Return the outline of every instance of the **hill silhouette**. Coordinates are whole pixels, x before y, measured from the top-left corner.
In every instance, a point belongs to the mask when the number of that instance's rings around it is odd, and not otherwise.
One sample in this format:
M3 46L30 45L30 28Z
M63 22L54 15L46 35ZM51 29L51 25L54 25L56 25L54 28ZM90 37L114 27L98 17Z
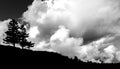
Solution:
M57 64L62 63L69 64L73 64L79 61L78 60L77 58L75 59L69 59L69 58L56 53L44 51L34 51L25 49L15 48L17 47L8 46L0 45L0 53L2 58L7 58L9 60L10 59L11 60L15 59L14 60L18 59L22 59L26 61L34 61L42 63L54 63L56 64L59 63Z

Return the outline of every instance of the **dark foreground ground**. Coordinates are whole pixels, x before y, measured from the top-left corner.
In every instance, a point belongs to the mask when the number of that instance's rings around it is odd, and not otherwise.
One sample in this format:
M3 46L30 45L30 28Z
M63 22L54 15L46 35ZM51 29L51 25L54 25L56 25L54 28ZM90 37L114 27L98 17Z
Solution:
M22 49L17 48L10 46L6 46L0 45L0 61L3 60L3 61L7 61L8 62L9 60L10 63L16 61L14 62L19 61L23 63L30 61L29 62L35 61L33 62L37 63L41 63L40 64L42 63L49 64L57 64L61 63L70 64L80 63L81 65L81 63L77 58L73 59L70 59L66 57L59 55L61 54L47 52L39 51L34 51ZM30 63L33 64L35 63Z

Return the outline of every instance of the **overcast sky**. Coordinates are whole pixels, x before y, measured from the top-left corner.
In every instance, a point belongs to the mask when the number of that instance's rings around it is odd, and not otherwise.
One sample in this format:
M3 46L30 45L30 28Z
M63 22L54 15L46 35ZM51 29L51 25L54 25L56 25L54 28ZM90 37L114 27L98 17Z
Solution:
M23 12L25 12L27 9L28 5L32 4L32 1L34 0L0 0L0 20L5 20L9 18L15 18L15 19L21 16L22 16Z

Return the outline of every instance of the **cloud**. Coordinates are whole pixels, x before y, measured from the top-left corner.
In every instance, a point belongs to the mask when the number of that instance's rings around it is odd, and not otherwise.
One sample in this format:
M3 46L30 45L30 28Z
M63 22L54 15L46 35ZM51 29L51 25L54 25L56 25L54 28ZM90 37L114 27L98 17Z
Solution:
M34 38L38 35L37 34L41 33L38 31L38 27L37 26L35 27L30 28L29 32L30 34L29 33L30 38Z
M113 24L113 21L115 21L119 18L118 7L117 9L113 8L116 7L116 4L111 4L110 0L104 1L106 0L64 0L66 1L58 0L48 0L44 1L38 0L34 0L34 1L31 6L30 5L28 11L25 12L24 15L25 20L29 22L33 25L44 25L46 27L50 26L50 25L57 27L60 25L63 25L69 29L70 29L70 31L71 35L78 36L80 36L90 29L95 29L101 32L102 33L104 32L103 30L108 31L108 29L112 28L114 26L111 26L116 24ZM102 32L101 31L101 26L103 29ZM78 30L80 31L77 31Z
M58 26L61 28L56 32L55 33L55 34L51 36L50 40L52 41L57 40L63 41L67 38L69 37L69 30L65 29L64 26Z
M52 48L62 52L67 51L67 53L72 51L72 52L76 50L82 44L86 41L87 42L98 40L101 38L112 35L112 36L119 35L120 31L119 32L120 27L119 16L120 16L119 9L119 0L114 1L112 0L63 0L47 0L43 1L39 0L34 0L31 6L29 6L27 11L23 14L23 17L24 21L29 22L31 25L31 29L35 30L33 28L33 27L37 27L37 32L40 32L38 33L33 35L34 37L33 39L37 41L38 43L37 47L38 46L47 46L51 45ZM98 41L98 43L96 42L94 42L98 44L102 43ZM30 32L30 34L34 33L35 32ZM90 45L91 47L91 44Z
M0 43L2 43L2 41L5 36L5 31L7 31L8 27L8 25L7 27L8 23L12 20L11 19L7 19L9 20L0 21Z

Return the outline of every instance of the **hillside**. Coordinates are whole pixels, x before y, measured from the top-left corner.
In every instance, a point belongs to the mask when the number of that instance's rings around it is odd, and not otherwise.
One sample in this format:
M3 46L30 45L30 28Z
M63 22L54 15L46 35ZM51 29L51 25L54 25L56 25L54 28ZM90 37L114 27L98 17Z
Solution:
M42 63L52 63L50 62L57 64L55 63L59 63L72 64L78 62L78 59L77 58L73 60L74 59L69 59L66 57L60 55L56 53L52 53L43 51L36 51L21 49L10 46L6 46L0 45L0 51L1 57L6 59L9 60L16 60L17 58L17 62L20 58L20 60L29 61L34 61Z

